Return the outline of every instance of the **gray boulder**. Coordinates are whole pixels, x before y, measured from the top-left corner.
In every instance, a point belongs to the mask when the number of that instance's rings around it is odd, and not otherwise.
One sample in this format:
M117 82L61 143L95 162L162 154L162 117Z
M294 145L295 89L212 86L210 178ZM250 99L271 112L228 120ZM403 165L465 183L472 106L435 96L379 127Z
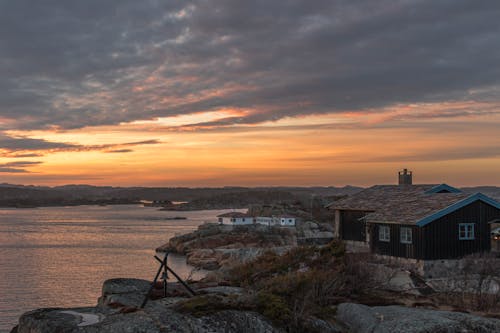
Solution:
M140 292L138 293L143 293L147 292L150 286L151 282L146 280L129 278L115 278L107 280L103 283L102 292L103 296L110 294L114 294L135 293Z
M217 312L203 317L197 317L177 312L168 307L153 303L145 309L129 313L114 312L110 313L98 313L91 309L41 309L24 314L21 318L17 329L18 333L103 333L150 333L171 332L200 333L204 332L223 333L265 333L282 332L275 328L259 314L254 312L229 310ZM99 321L88 324L82 321L81 314L89 314L99 314Z
M102 288L102 295L98 301L98 306L104 306L112 304L118 304L131 307L138 307L142 302L146 294L149 290L151 283L150 281L130 278L117 278L111 279L105 281Z
M439 311L415 308L410 308L399 306L385 306L369 307L364 305L348 303L339 304L337 311L337 320L347 325L352 333L363 333L367 332L374 333L390 332L421 333L431 332L456 333L478 332L489 333L500 332L500 320L496 319L486 318L464 313L444 311Z
M150 286L149 281L134 279L112 279L106 281L103 286L99 305L95 307L62 309L58 308L41 309L25 313L19 320L19 325L11 332L22 333L135 333L192 332L235 333L282 332L275 328L260 314L250 311L224 310L197 317L188 312L184 313L175 310L175 306L180 302L187 299L183 297L169 297L149 301L144 309L138 308ZM202 292L217 295L241 296L243 289L234 287L216 286L212 287L197 288Z

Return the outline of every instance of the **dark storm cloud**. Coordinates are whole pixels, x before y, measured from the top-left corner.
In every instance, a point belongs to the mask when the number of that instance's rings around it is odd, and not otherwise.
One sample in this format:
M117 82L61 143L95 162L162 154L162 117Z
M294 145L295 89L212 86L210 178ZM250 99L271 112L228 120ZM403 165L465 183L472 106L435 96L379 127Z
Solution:
M10 156L8 157L19 158L38 157L44 156L42 155L44 154L36 153L13 153L15 154L10 154Z
M30 150L34 151L43 150L66 149L74 149L80 146L79 145L67 143L53 142L42 139L37 139L22 137L14 137L10 136L0 133L0 151L3 150L12 152L15 151L25 151Z
M121 150L129 147L147 145L154 145L162 142L158 140L147 140L131 142L107 144L95 145L85 145L69 143L48 141L43 139L38 139L22 137L14 137L0 133L0 157L13 157L17 158L22 157L28 157L43 156L45 152L82 151L104 151L104 152ZM17 167L21 166L24 167L37 164L40 162L34 162L16 161L1 165L0 166Z
M500 68L497 64L500 54L500 1L431 1L275 1L113 1L91 0L82 2L17 0L0 3L0 128L6 130L1 118L7 119L18 129L59 127L68 129L94 125L102 125L224 108L251 109L246 116L225 119L214 124L253 123L312 113L327 113L389 106L398 103L407 103L474 100L498 102L500 90Z
M0 164L0 167L25 167L29 166L38 165L42 163L43 162L37 161L17 161L15 162L10 162L2 164Z
M115 150L111 150L105 152L107 153L126 153L133 152L133 150L131 149L117 149Z
M3 167L0 167L0 173L26 173L30 172L24 169Z
M0 173L26 173L30 172L24 168L34 166L41 164L43 162L37 161L17 161L15 162L11 162L0 164Z

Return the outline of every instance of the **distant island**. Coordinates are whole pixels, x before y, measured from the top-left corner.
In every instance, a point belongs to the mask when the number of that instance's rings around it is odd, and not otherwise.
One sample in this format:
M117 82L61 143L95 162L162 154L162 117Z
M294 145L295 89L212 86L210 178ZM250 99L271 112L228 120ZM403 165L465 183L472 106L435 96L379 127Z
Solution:
M140 204L146 201L156 201L162 203L156 206L165 210L198 210L205 209L246 208L253 204L265 204L302 202L307 205L322 198L327 201L338 196L343 196L355 193L363 188L353 186L337 187L261 187L257 188L237 187L203 188L183 188L179 187L173 188L149 187L116 187L81 185L69 185L53 187L17 185L9 184L0 184L0 207L27 208L51 206L98 205ZM180 204L173 204L180 201Z
M178 204L167 204L157 206L166 210L192 210L215 209L230 209L247 208L252 205L281 204L299 204L303 207L320 206L337 198L358 192L364 188L353 186L335 187L331 186L319 187L257 187L253 188L245 187L195 188L177 187L122 187L79 185L68 185L52 187L5 184L0 184L0 207L27 208L54 206L99 205L140 204L145 201L176 202L182 202ZM500 187L491 186L461 188L463 191L472 193L481 192L493 198L500 199Z

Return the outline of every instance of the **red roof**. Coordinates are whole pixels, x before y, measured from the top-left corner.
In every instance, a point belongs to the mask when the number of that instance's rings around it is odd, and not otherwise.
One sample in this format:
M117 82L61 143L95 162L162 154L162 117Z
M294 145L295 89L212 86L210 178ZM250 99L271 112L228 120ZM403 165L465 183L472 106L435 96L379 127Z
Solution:
M226 213L216 216L219 217L225 217L238 218L249 217L253 217L246 213L238 212L228 212L230 213Z

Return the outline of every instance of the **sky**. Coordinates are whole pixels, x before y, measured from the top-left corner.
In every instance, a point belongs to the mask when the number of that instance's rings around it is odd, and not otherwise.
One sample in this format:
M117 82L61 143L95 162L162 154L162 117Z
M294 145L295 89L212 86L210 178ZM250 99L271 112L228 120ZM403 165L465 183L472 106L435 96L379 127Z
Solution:
M397 171L406 168L413 170L415 183L448 183L455 186L500 185L500 1L426 0L234 1L88 0L0 1L0 182L43 185L82 184L125 186L328 186L388 184L397 182Z

